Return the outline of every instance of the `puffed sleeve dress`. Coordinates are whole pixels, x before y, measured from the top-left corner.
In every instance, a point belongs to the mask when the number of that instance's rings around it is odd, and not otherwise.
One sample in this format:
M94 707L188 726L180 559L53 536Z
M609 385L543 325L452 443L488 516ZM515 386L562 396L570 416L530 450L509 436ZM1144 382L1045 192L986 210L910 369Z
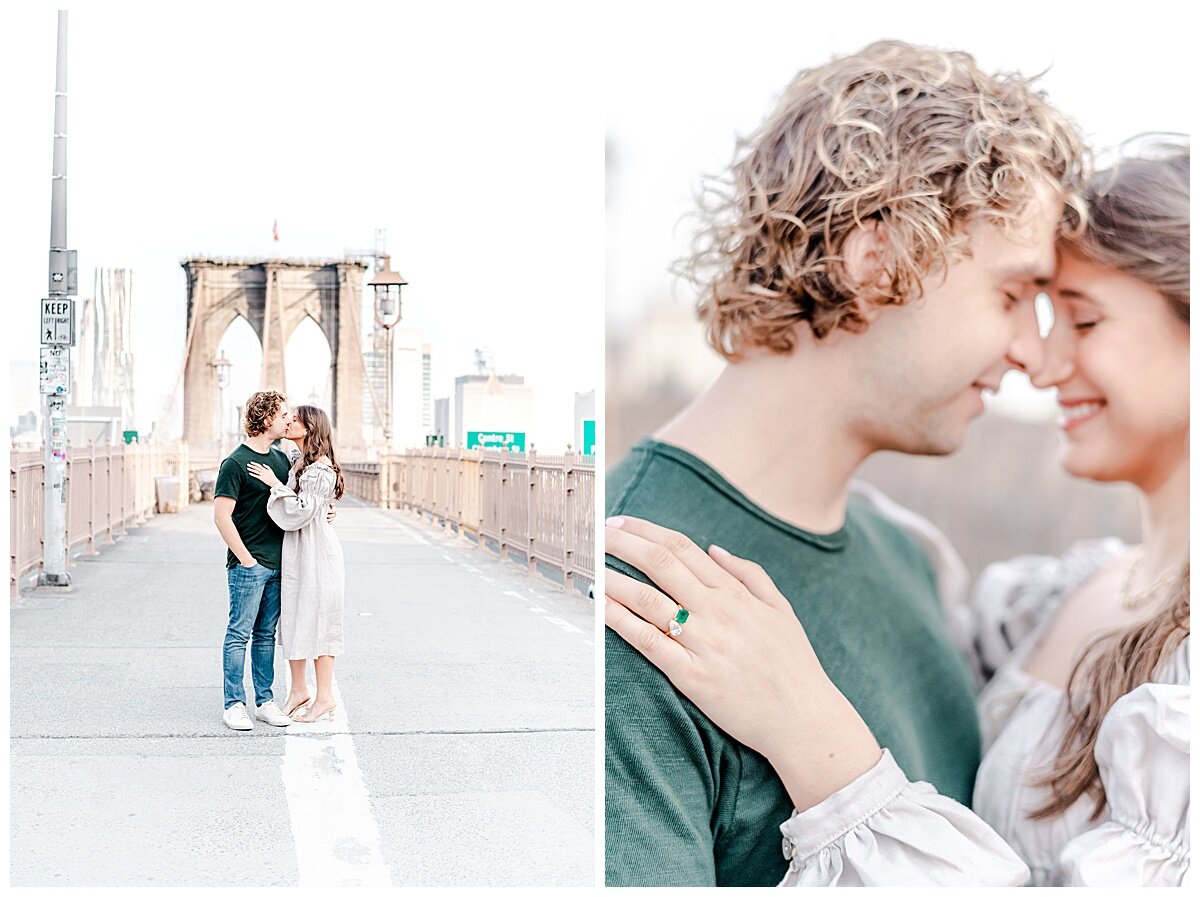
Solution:
M327 507L333 500L337 473L329 466L319 462L310 463L301 474L299 493L295 491L298 452L292 452L293 464L287 484L273 487L268 498L268 515L285 533L282 547L280 600L281 604L277 641L288 660L340 654L343 649L344 563L342 548L335 530L326 520Z
M1189 883L1189 763L1190 753L1188 640L1161 662L1151 681L1117 699L1100 726L1095 753L1108 803L1097 821L1090 819L1095 804L1085 796L1057 817L1032 821L1027 815L1050 795L1031 783L1056 755L1064 727L1065 691L1024 673L1023 663L1064 598L1125 548L1117 539L1077 543L1062 557L1025 556L987 568L969 601L973 633L962 645L987 683L978 697L984 752L975 787L972 812L923 782L911 782L886 749L877 765L820 804L794 815L780 826L789 867L781 886L907 885L1178 886Z

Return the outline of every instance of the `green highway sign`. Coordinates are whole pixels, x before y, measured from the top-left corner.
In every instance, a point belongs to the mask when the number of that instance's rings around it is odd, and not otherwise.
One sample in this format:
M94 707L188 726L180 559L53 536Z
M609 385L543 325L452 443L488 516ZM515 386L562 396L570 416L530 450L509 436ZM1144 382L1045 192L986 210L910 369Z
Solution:
M500 431L467 431L466 449L473 449L505 450L524 453L526 449L526 436L525 432Z
M582 443L584 455L595 455L596 429L594 419L585 419L582 421L583 427L583 436Z

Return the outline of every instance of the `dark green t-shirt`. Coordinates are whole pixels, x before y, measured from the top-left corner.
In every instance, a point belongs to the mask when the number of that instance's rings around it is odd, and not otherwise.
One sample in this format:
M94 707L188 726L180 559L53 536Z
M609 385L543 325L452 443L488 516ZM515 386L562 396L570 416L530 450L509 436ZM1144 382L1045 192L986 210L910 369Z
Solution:
M754 504L707 464L680 448L645 439L606 476L607 515L633 515L685 533L704 549L714 543L762 565L794 607L827 673L911 779L931 782L942 794L968 805L979 758L978 725L969 671L947 635L930 562L904 531L852 496L842 529L821 535L797 528ZM605 792L607 885L777 885L787 871L778 828L794 809L783 785L766 760L720 731L650 663L610 630L605 630ZM606 567L647 579L618 560L606 556Z
M288 456L281 450L273 446L267 454L258 453L243 443L222 461L214 490L214 497L228 497L236 500L232 520L246 548L261 565L273 569L280 569L283 532L270 518L267 512L267 500L270 490L264 483L249 475L246 465L251 461L268 464L283 483L287 481L291 465ZM240 563L232 551L227 548L227 569L231 569Z

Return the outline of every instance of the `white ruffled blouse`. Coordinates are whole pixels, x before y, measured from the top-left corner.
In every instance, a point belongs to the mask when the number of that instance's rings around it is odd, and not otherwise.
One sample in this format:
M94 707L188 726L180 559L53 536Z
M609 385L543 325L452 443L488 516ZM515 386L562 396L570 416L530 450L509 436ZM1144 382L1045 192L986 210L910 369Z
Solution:
M1099 819L1090 821L1095 804L1086 796L1052 819L1030 820L1027 813L1045 802L1050 792L1031 785L1056 755L1065 723L1065 691L1028 675L1021 668L1041 632L1065 597L1125 548L1118 539L1078 542L1063 557L1024 556L986 569L970 603L971 626L958 615L958 633L979 677L987 682L978 699L984 748L973 797L974 813L923 782L910 782L886 749L876 766L818 805L794 815L781 826L789 868L782 886L914 885L1179 886L1189 882L1189 714L1190 674L1187 640L1157 668L1152 680L1116 700L1100 726L1095 754L1108 802Z

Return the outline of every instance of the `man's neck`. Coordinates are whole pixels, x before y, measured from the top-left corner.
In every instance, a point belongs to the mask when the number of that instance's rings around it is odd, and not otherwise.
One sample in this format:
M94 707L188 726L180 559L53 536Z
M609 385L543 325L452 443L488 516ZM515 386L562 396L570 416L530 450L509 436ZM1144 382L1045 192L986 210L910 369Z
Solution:
M843 526L849 483L854 472L872 450L851 434L846 397L838 394L832 385L841 382L825 365L826 357L807 353L805 357L763 356L728 365L716 382L683 411L656 432L653 437L691 452L714 468L749 499L783 520L813 532L831 532Z
M248 447L257 452L265 454L269 452L275 438L265 433L254 436L247 436L244 442Z

